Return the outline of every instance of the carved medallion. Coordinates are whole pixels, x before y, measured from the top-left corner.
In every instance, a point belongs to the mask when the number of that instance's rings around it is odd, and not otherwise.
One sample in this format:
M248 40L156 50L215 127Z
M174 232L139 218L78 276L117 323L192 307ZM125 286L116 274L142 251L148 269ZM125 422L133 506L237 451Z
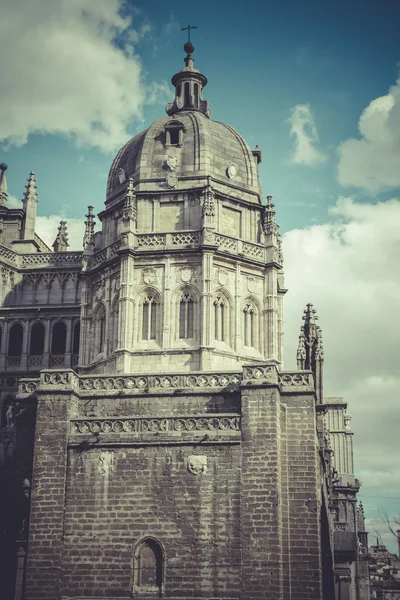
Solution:
M221 286L225 286L228 282L229 278L228 272L224 270L220 269L218 272L218 281Z
M237 166L233 163L231 163L227 169L227 174L230 179L234 179L237 175L237 170L238 172Z
M171 153L167 155L167 158L166 163L170 170L172 171L176 168L178 160L176 155Z
M192 455L188 457L187 463L187 467L188 471L195 475L205 474L207 471L207 457L203 455Z
M167 184L170 189L174 189L176 186L178 182L178 178L176 174L177 173L172 172L168 174L166 180L167 180Z
M118 171L117 176L118 174L119 183L122 184L126 182L126 176L125 172L123 168L119 168Z
M152 267L148 267L150 268L143 269L142 274L143 278L143 282L146 284L150 284L155 282L156 276L155 271Z
M188 267L184 267L182 268L181 269L180 274L182 282L189 283L192 277L192 269Z

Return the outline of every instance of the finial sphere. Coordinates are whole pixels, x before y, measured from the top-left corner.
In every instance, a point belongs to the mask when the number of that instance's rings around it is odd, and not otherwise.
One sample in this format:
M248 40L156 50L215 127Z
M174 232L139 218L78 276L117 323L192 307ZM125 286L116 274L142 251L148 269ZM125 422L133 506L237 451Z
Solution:
M8 166L6 163L1 163L0 166L0 170L3 171L7 170Z
M186 42L184 46L184 51L189 54L193 53L195 49L194 44L193 46L192 42Z

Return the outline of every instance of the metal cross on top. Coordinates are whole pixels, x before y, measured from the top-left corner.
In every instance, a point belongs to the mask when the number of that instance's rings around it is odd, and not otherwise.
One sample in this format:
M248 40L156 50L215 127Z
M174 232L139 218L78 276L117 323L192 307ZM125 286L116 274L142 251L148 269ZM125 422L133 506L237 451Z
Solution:
M195 26L192 26L188 25L187 27L181 28L182 32L184 30L188 30L188 42L190 42L190 31L191 29L195 29L199 27Z

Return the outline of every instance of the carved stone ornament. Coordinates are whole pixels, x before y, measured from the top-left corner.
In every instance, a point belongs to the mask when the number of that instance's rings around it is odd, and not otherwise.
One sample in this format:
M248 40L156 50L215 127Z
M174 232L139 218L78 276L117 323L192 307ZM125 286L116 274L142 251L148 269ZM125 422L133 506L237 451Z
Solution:
M230 179L234 179L237 175L238 170L237 166L233 163L231 163L227 169L227 174Z
M166 180L167 180L167 184L170 189L174 189L176 186L178 182L178 178L176 174L177 173L172 172L168 174Z
M225 286L228 282L229 278L228 272L224 270L220 269L218 272L218 281L221 286Z
M192 455L188 457L187 463L187 467L188 471L195 475L205 474L207 471L207 457L203 455Z
M182 282L186 283L190 282L190 281L192 277L192 269L188 267L182 267L180 273L181 278Z
M146 284L150 284L155 282L156 276L155 270L151 267L148 268L144 269L143 268L142 274L143 278L143 282Z
M126 179L126 175L124 170L123 168L119 168L117 173L119 181L120 185L121 184L125 183Z
M171 153L169 153L167 157L166 163L170 170L172 171L176 168L178 160L177 156L175 154Z
M255 291L256 283L255 279L252 277L247 277L247 283L248 291L251 293Z

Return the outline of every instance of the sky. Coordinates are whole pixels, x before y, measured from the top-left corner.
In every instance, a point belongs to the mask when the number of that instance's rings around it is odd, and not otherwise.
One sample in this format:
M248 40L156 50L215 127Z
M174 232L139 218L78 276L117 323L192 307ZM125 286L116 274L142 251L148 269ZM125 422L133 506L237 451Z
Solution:
M68 220L71 249L81 249L84 214L91 203L99 213L103 207L108 171L119 146L165 113L164 105L174 99L170 78L183 67L185 33L179 30L189 24L199 27L193 33L195 66L209 79L204 92L214 118L236 128L253 149L257 143L262 152L260 178L264 195L273 195L283 239L287 293L285 303L285 368L294 368L297 342L303 307L311 301L317 309L325 347L325 394L346 398L354 432L355 464L372 544L377 534L395 552L396 544L379 515L400 513L400 462L398 458L400 422L399 319L400 295L400 38L398 34L400 7L398 0L279 0L254 0L250 3L234 0L203 0L197 3L174 0L2 0L0 19L0 161L8 164L9 205L19 207L30 170L36 173L39 197L37 231L51 245L61 218Z

